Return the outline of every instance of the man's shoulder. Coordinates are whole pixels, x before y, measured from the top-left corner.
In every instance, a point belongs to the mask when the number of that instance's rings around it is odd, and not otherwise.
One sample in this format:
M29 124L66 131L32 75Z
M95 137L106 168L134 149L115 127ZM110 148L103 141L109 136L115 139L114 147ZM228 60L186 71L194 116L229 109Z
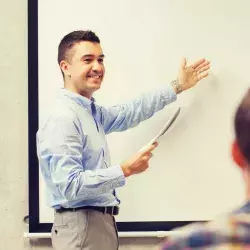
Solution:
M60 100L55 100L51 106L44 112L45 114L39 127L38 133L52 126L54 126L59 123L71 124L76 123L74 124L78 123L78 118L77 114L73 108L69 105Z
M246 240L246 239L250 240L250 231L249 233L250 225L250 214L245 213L237 214L229 213L225 215L220 217L213 221L204 223L194 223L183 227L176 230L176 232L165 241L162 249L167 250L187 249L191 249L200 248L205 249L212 246L216 249L215 247L222 245L228 244L232 244L231 239L237 237L240 243Z
M77 118L77 113L73 107L73 106L66 102L60 99L56 99L54 102L52 107L47 110L47 120L48 118L57 119L63 118L66 119L73 120Z

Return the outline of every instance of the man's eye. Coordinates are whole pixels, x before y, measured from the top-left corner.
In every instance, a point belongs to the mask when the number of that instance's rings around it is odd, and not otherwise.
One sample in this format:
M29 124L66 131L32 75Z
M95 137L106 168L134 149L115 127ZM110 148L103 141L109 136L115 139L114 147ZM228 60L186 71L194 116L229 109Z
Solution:
M103 63L104 59L103 60L102 58L98 60L100 63Z
M88 62L87 63L91 62L91 59L84 59L84 62Z

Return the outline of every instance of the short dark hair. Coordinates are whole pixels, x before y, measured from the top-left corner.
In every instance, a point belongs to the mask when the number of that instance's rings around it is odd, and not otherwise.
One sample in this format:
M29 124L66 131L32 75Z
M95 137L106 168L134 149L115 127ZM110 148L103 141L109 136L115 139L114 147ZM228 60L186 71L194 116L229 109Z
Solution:
M235 128L236 140L240 150L245 159L249 164L250 162L250 88L249 88L238 108L235 115Z
M100 43L100 39L97 37L95 33L89 30L84 31L82 30L77 30L79 31L74 31L64 36L60 43L58 47L58 63L59 65L61 61L67 59L65 60L69 59L67 53L75 44L83 41L87 41L91 42Z

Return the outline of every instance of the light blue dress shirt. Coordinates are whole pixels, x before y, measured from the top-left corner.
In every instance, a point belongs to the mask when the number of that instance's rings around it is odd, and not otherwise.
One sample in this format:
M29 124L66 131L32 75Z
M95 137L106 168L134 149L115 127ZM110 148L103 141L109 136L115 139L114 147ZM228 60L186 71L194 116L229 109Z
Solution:
M37 133L37 150L40 168L47 188L47 202L50 207L57 208L63 207L68 208L72 208L82 206L114 206L119 204L120 202L115 193L115 189L125 185L125 178L120 165L111 166L108 147L105 135L116 131L123 131L139 124L140 122L149 118L156 112L160 110L165 106L176 100L176 94L171 86L167 85L154 91L153 93L143 94L137 99L122 105L113 106L109 108L105 108L96 104L94 99L90 100L82 96L65 89L60 90L56 103L50 112L46 120Z

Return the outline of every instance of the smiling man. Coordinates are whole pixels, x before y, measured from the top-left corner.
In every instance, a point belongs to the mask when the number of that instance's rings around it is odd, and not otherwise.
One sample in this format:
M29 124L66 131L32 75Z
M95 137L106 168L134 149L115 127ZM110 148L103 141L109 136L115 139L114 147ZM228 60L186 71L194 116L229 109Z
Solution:
M106 135L112 132L123 131L136 126L141 122L153 116L157 111L161 110L167 105L176 100L177 94L192 87L208 75L209 63L204 58L187 67L185 58L182 62L178 76L172 83L157 89L153 93L143 94L137 99L125 104L105 108L96 104L92 96L100 87L105 74L104 57L99 38L92 31L75 31L66 35L60 42L58 50L58 62L63 75L64 87L60 92L56 104L48 114L47 120L37 133L37 149L40 167L48 190L47 202L49 206L55 209L55 217L52 229L52 243L55 250L74 250L78 249L95 250L111 250L118 249L119 244L114 216L118 214L120 201L116 195L115 189L125 185L127 177L145 171L149 166L149 161L152 156L152 151L157 147L157 143L150 146L142 152L138 152L129 159L115 166L111 166L109 152L106 140Z
M89 99L91 99L94 92L100 88L105 72L103 61L104 61L104 57L99 41L98 37L91 37L91 33L87 33L90 41L79 42L73 46L72 43L62 42L59 47L59 51L58 62L62 71L64 75L65 84L65 88L75 93L77 93ZM73 48L69 49L71 47Z

